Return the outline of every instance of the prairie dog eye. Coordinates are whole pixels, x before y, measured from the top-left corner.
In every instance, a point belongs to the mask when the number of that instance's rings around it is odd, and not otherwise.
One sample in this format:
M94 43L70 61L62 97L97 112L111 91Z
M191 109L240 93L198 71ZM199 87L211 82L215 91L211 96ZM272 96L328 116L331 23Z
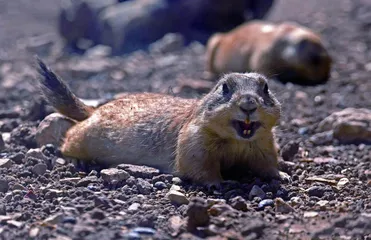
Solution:
M266 94L270 93L269 92L268 85L266 82L263 89L263 92Z
M223 96L224 94L224 96L229 94L230 92L230 90L227 84L225 82L222 86Z

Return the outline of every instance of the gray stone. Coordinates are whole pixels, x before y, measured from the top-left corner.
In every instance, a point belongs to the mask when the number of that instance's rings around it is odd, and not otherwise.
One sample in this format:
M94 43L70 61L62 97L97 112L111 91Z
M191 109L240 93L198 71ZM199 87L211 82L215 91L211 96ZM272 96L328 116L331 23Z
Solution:
M0 191L1 193L5 193L9 190L9 186L8 181L4 179L0 179Z
M167 188L167 186L164 182L160 181L159 181L155 183L154 186L156 188L159 190L161 190Z
M0 204L0 215L6 215L6 205L4 204Z
M183 182L182 181L179 177L173 177L172 179L172 183L178 185L179 185Z
M111 55L112 49L111 47L103 45L97 45L93 47L88 49L85 53L84 55L88 57L89 58L99 58L106 57L110 55Z
M13 162L17 164L21 164L23 160L25 157L25 155L24 154L19 152L20 153L17 153L13 155L12 155L9 157Z
M136 177L137 178L152 178L157 175L159 174L159 170L151 167L145 166L136 165L126 164L121 164L116 167L119 169L125 170L127 172L132 176Z
M12 188L14 190L19 190L26 191L27 189L27 188L20 184L14 184Z
M24 224L25 223L14 220L11 220L7 221L7 224L14 227L19 228L21 228Z
M70 178L64 178L59 180L60 183L70 183L68 182L73 183L77 183L82 179L79 177L74 177Z
M169 200L173 203L180 205L184 204L188 204L189 201L184 194L178 191L174 190L170 190L166 195Z
M152 184L151 184L147 181L144 180L140 178L138 178L136 186L137 186L139 193L147 195L151 193L153 190Z
M96 183L98 180L96 176L87 176L89 177L85 177L81 179L77 182L76 187L86 187L90 184L92 183Z
M360 142L371 143L371 110L363 108L346 108L346 109L333 113L320 122L318 126L318 131L322 132L329 131L333 131L333 137L338 140L342 143L356 143Z
M295 211L293 207L292 207L281 198L276 198L275 201L275 208L276 212L286 214L292 212L294 212Z
M34 238L37 237L40 231L40 228L36 227L32 227L34 228L31 228L29 232L29 236L30 238Z
M47 170L47 165L42 163L38 163L40 164L35 164L37 165L33 166L32 171L34 174L39 175L43 175Z
M269 206L273 207L274 205L274 201L271 199L265 199L261 201L260 201L258 205L259 210L260 209L263 209L268 206Z
M133 230L131 231L139 234L148 235L154 235L156 232L156 230L151 228L145 227L137 227L133 229Z
M281 155L284 161L292 161L296 153L297 155L299 148L299 143L294 141L291 141L284 146L283 147L281 151Z
M229 201L231 202L230 204L234 209L242 211L246 211L248 210L248 206L245 200L240 196L238 196L233 198Z
M108 168L110 169L105 169L101 170L101 176L104 181L109 183L120 182L124 181L130 177L129 173L124 170L115 168Z
M210 218L208 212L208 206L207 201L203 199L198 197L193 197L190 202L188 206L187 213L188 218L187 221L187 230L192 231L198 227L200 227L207 226L210 220Z
M309 196L322 197L326 191L326 188L321 186L313 186L311 187L306 190Z
M46 160L46 157L42 152L40 148L35 148L37 149L31 149L27 152L25 156L26 160L30 157L31 157L41 160Z
M149 50L154 53L167 53L179 50L180 49L184 46L184 38L182 35L174 33L169 33L164 36L164 37L157 41L149 45Z
M53 225L58 224L63 221L64 217L64 214L62 213L57 213L47 218L43 221L44 224Z
M181 187L177 185L175 185L173 184L170 189L170 190L181 191Z
M66 160L62 158L58 158L55 160L55 164L57 165L61 165L62 166L66 164Z
M0 134L0 152L4 150L5 148L5 143L3 139L2 134Z
M258 197L262 199L264 199L266 194L265 193L259 186L255 185L254 185L251 190L249 194L249 200L251 200L255 198L253 197Z
M10 159L8 158L1 158L0 161L0 168L10 168L12 165L12 163Z
M37 129L35 137L38 145L40 147L47 144L52 144L57 147L59 147L68 129L75 124L72 120L58 113L53 113L45 117L45 119L41 121Z
M135 203L131 204L128 208L128 211L135 212L138 210L141 205L139 204L141 203Z
M94 219L101 220L105 219L106 215L105 214L102 210L98 209L94 209L91 213L91 218Z

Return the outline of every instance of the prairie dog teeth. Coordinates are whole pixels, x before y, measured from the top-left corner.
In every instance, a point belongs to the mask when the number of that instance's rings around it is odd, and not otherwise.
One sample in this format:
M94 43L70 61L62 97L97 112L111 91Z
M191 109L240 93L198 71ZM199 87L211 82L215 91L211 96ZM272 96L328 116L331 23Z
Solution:
M250 134L251 132L251 130L249 130L248 129L247 134ZM246 130L245 129L245 131L246 131Z
M245 129L243 132L244 135L247 135L248 133L247 129L246 131Z

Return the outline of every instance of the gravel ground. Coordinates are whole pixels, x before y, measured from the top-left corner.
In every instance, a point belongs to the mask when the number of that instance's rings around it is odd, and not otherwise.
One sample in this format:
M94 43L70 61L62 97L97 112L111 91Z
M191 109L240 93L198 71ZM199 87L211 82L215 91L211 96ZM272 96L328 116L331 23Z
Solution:
M31 56L37 52L67 81L78 96L85 99L109 99L114 93L143 91L168 92L185 97L199 97L208 90L210 85L204 67L205 46L195 43L167 53L143 52L139 51L124 57L96 57L102 50L96 49L82 56L76 56L61 54L62 49L54 27L59 1L43 0L35 1L0 1L0 133L0 239L196 239L200 238L221 239L371 239L371 144L343 145L335 140L318 137L318 123L331 113L350 107L371 109L371 83L369 79L371 56L371 37L369 33L371 18L366 12L371 9L371 1L317 0L306 1L292 0L278 1L269 18L274 21L295 20L314 29L322 34L335 61L331 79L326 85L314 87L304 87L272 81L269 86L283 104L283 116L276 132L284 161L280 167L291 175L292 183L281 183L277 181L264 181L253 176L239 181L230 180L223 183L221 189L208 189L185 182L171 175L162 174L152 168L122 165L116 169L102 170L95 166L75 166L50 144L37 149L35 138L36 128L39 122L53 110L43 102L34 88L35 74ZM201 83L201 88L188 83Z

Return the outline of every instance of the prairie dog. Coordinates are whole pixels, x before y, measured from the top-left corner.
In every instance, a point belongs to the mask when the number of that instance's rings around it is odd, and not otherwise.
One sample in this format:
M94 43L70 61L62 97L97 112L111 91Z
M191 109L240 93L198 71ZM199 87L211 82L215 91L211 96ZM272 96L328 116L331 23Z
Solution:
M40 76L39 84L42 92L47 101L59 112L76 122L66 133L61 149L63 155L86 161L94 161L105 165L112 166L123 163L152 166L166 172L189 178L195 182L207 184L218 184L223 180L221 172L239 165L256 172L257 176L279 178L285 175L278 171L277 164L278 157L275 140L272 129L280 118L281 110L280 104L268 88L267 80L263 75L255 73L233 73L224 75L210 92L201 99L188 99L153 93L144 93L128 94L96 108L88 107L77 98L60 78L38 58L38 69Z
M283 82L291 82L306 85L312 85L321 84L327 82L330 76L332 59L322 42L320 36L309 29L292 22L285 22L278 24L271 23L263 21L252 21L241 25L227 33L216 33L208 40L206 57L207 61L207 70L216 75L223 73L253 71L261 73L269 77L276 77Z

